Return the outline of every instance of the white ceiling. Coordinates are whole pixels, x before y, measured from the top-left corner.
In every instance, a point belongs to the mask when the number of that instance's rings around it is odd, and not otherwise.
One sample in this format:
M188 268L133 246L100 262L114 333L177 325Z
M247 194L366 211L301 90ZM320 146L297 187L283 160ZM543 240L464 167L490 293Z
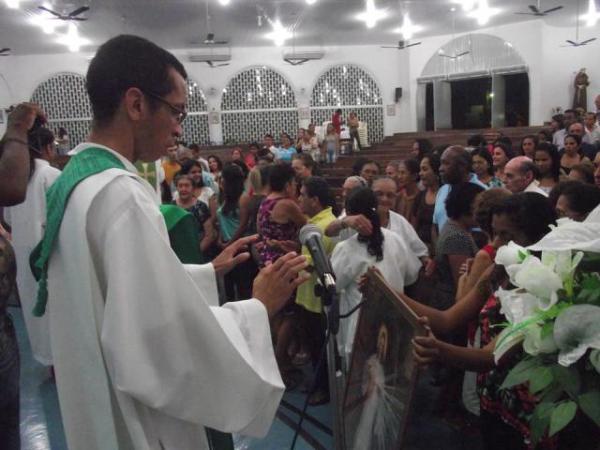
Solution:
M296 24L296 46L393 44L401 38L392 31L401 25L401 11L406 7L413 22L423 26L424 30L412 39L423 39L428 36L452 33L452 14L449 8L456 6L456 32L476 31L479 27L475 20L467 17L456 1L446 0L375 0L377 7L388 9L388 17L371 30L355 19L356 14L364 10L365 0L318 0L311 7L303 0L231 0L228 6L221 6L217 0L208 0L211 18L211 27L218 40L228 39L232 47L273 45L264 35L272 29L264 19L261 29L257 24L257 4L271 17L279 17L285 26ZM206 17L206 0L53 0L49 2L56 11L68 12L83 5L89 5L91 9L87 14L89 21L78 24L80 34L92 41L92 45L81 49L90 52L111 36L123 33L142 35L167 48L179 48L200 47L207 32ZM36 9L43 1L22 1L19 9L15 10L6 8L4 0L0 0L0 47L10 47L15 55L61 53L67 51L64 46L55 42L57 35L46 35L39 28L28 23L28 18L38 13ZM490 6L503 9L499 15L492 17L487 27L537 18L513 14L518 11L526 11L528 4L535 4L537 0L489 0ZM541 0L542 10L563 4L562 10L540 19L553 26L575 27L577 0ZM587 10L587 0L579 0L581 15ZM590 34L582 28L582 34Z

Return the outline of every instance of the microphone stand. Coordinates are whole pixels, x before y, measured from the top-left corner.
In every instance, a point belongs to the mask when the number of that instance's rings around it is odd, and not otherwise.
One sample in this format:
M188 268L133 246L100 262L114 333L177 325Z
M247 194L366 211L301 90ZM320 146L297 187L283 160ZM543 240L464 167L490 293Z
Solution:
M315 287L315 292L317 296L321 297L327 320L327 325L328 331L326 334L327 340L326 344L327 348L327 362L331 409L333 414L333 421L332 425L333 435L333 450L343 450L346 448L345 443L345 438L342 406L340 401L343 393L345 379L342 367L342 359L340 355L336 337L339 330L339 299L333 278L330 274L324 274L324 284L318 284Z
M331 274L325 274L315 286L315 295L321 298L327 321L327 328L325 336L326 342L323 344L315 375L319 374L319 369L323 362L326 351L330 400L333 417L332 435L333 443L332 450L346 450L342 408L339 399L344 387L344 375L342 369L342 360L339 353L336 337L339 329L339 300L335 285L335 281ZM290 450L294 449L306 412L309 397L316 386L316 378L305 401Z

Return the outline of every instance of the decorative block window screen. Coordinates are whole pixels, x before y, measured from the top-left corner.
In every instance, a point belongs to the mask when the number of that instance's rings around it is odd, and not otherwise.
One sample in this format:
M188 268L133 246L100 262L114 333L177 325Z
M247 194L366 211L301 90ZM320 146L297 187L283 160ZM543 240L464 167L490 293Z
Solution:
M46 113L49 121L49 127L56 135L60 127L64 127L69 135L71 148L86 140L89 133L91 121L91 109L89 99L85 87L85 76L73 73L59 73L44 81L34 91L30 101L40 104Z
M344 118L347 118L349 113L353 111L357 113L359 120L367 123L370 140L374 142L382 142L384 135L384 127L383 122L384 118L383 103L381 92L377 83L365 70L357 66L349 64L333 66L319 77L312 91L311 100L311 120L318 125L330 120L334 112L338 108L342 109Z
M299 121L295 95L291 86L283 76L277 72L264 66L259 66L246 69L233 77L223 91L221 105L224 143L243 143L261 139L265 133L273 133L277 141L280 133L284 131L294 136L297 130Z

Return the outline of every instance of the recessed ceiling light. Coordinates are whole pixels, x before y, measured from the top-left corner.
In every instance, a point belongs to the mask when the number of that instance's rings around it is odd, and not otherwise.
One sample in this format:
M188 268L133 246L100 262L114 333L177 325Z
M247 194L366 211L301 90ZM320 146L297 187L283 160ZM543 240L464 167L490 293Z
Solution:
M402 34L404 40L408 40L412 38L415 33L422 31L423 27L412 23L409 16L408 12L404 14L402 26L394 31Z
M588 10L587 14L580 16L580 19L586 21L586 26L591 27L595 26L600 18L600 13L596 9L595 0L589 0Z
M385 18L387 14L385 10L376 8L375 0L365 0L365 11L364 11L356 16L357 19L365 22L367 28L373 28L377 22Z
M43 15L37 14L29 17L29 23L36 26L40 27L45 34L51 34L55 32L58 27L65 25L65 22L52 19Z
M229 5L230 1L231 0L219 0L219 3L224 6L225 6Z
M79 51L82 46L88 45L92 42L90 40L79 35L77 28L72 22L68 28L68 32L62 35L58 38L56 42L67 46L71 52L75 52Z
M477 8L468 13L467 16L476 19L479 25L483 25L487 24L490 18L495 15L499 13L501 10L497 8L491 8L489 5L487 0L479 0Z
M306 2L308 5L312 5L312 4L316 3L317 0L306 0Z
M459 2L462 6L462 9L466 12L468 12L472 10L475 6L477 4L477 0L458 0L458 4Z
M276 46L283 46L286 40L292 38L292 33L286 28L282 25L280 20L277 19L271 23L273 30L269 33L265 35L268 39L272 39Z

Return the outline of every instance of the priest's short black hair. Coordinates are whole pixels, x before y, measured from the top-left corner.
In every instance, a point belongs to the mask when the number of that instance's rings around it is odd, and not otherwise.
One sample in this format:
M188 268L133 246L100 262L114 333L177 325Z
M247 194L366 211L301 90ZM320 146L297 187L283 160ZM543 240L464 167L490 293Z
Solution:
M171 67L187 80L187 74L181 62L171 53L151 42L141 37L130 35L120 35L105 42L99 49L90 63L86 78L86 88L90 99L94 122L99 125L109 123L114 116L125 93L129 88L136 87L144 92L163 97L169 94L174 88L168 75Z

